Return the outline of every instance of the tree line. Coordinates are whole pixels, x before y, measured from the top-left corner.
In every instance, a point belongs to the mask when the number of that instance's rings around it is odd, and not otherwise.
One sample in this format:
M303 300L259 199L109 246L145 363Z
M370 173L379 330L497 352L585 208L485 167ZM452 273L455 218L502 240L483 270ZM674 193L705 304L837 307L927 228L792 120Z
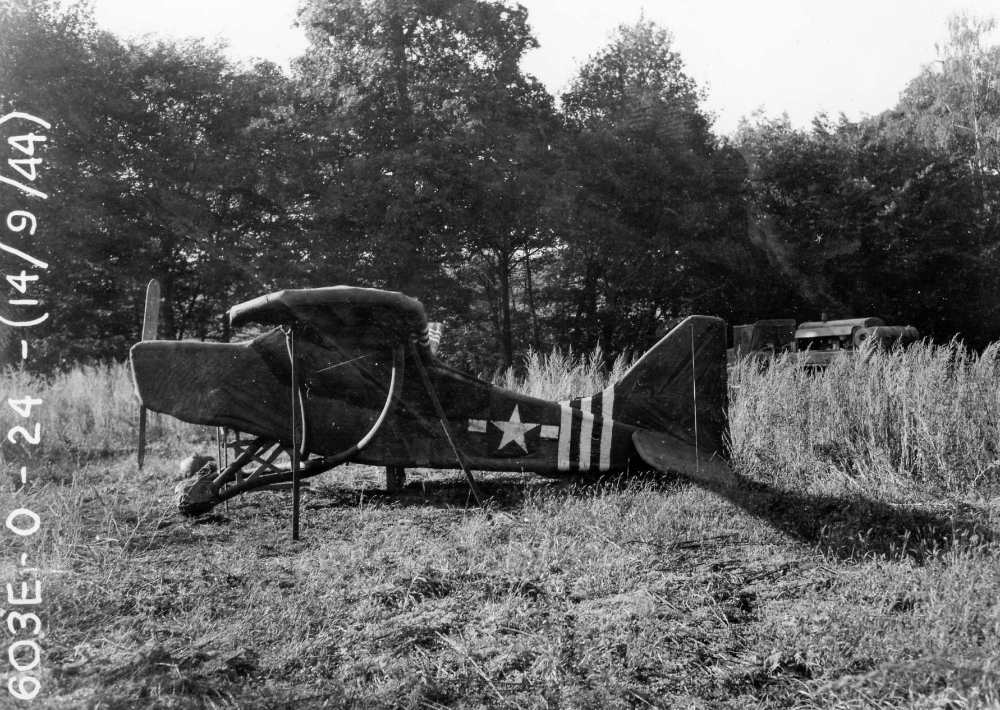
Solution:
M400 290L423 301L433 319L445 321L444 356L479 371L513 363L528 347L602 348L608 354L644 348L675 319L696 312L716 314L735 324L763 318L878 315L943 339L957 333L977 345L1000 334L997 261L1000 182L1000 49L986 43L993 23L956 16L938 61L918 70L894 108L860 121L818 116L809 130L794 129L785 118L750 117L732 137L718 136L668 31L647 20L619 28L583 65L558 100L520 67L523 55L536 45L524 7L487 0L304 0L298 16L310 45L287 74L271 63L233 64L218 47L198 41L125 41L98 28L85 4L67 7L49 0L20 0L0 7L0 112L28 110L54 124L44 150L50 199L34 205L45 234L8 236L15 247L32 249L54 265L41 293L51 314L35 361L44 368L124 356L139 332L144 283L155 276L164 292L160 337L230 339L224 312L230 305L271 290L344 283Z

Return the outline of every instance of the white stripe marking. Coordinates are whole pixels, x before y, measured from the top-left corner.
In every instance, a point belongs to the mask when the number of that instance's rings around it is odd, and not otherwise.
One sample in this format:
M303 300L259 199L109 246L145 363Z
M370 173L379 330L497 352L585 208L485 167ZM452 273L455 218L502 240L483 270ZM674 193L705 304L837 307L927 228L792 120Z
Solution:
M555 439L559 438L560 428L558 425L541 425L540 438L545 439Z
M561 422L559 434L557 462L557 469L560 471L569 471L569 461L570 439L572 424L572 411L568 403L564 402L560 402L561 412Z
M599 457L599 471L607 471L610 469L610 459L613 428L613 419L614 387L609 387L602 392L602 425Z
M592 403L592 397L585 397L580 400L580 407L582 415L579 444L579 458L578 467L580 471L588 471L590 467L591 444L591 440L594 422L594 418L591 411Z

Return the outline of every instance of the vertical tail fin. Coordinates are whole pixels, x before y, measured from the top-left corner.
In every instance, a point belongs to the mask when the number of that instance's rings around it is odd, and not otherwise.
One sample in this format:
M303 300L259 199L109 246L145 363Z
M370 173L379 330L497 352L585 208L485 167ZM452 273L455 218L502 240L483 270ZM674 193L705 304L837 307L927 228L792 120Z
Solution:
M682 321L637 361L614 386L614 420L654 432L666 433L676 444L692 447L692 462L726 456L727 406L726 344L725 323L719 318L704 316L691 316ZM640 445L639 452L652 466L662 467L650 461Z

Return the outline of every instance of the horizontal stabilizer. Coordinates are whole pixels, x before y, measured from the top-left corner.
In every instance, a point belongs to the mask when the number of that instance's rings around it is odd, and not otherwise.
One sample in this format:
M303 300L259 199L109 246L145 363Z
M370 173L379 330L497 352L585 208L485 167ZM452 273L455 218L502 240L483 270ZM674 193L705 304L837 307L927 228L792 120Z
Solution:
M695 482L712 489L736 487L737 480L726 461L717 455L707 455L692 445L668 433L643 430L633 432L632 438L634 446L645 463L662 472L673 471L681 474Z

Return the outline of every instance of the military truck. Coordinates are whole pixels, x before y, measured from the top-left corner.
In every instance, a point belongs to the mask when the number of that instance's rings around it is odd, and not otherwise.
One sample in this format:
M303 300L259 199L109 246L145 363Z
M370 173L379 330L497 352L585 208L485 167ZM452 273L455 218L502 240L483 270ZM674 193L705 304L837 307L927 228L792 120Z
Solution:
M876 347L887 348L897 344L905 346L917 341L920 336L918 330L912 326L887 326L881 318L872 317L854 319L828 320L801 323L795 332L795 346L800 364L812 368L824 368L839 355L845 353L855 353L861 350L868 340Z
M731 361L752 354L756 357L766 356L786 352L794 352L799 363L810 369L823 369L838 356L845 353L852 354L859 352L870 339L876 347L888 348L898 344L905 346L920 339L919 331L912 326L887 326L881 318L867 317L863 318L803 322L796 327L791 319L764 320L748 325L733 327L733 347L730 352Z

